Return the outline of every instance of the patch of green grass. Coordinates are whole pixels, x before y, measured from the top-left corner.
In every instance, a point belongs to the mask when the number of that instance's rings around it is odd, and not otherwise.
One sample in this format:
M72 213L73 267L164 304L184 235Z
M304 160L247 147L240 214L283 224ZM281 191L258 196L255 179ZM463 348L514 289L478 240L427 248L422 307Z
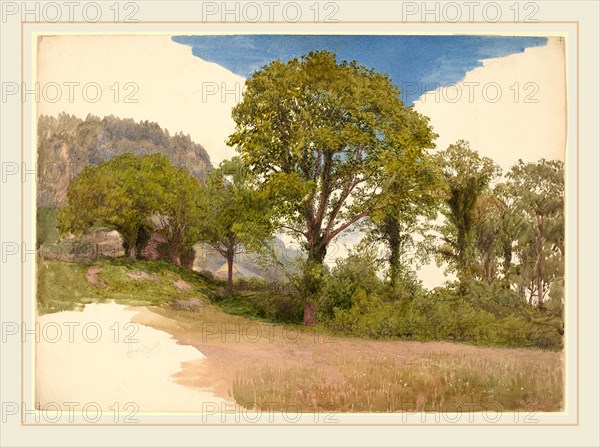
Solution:
M82 304L112 300L120 304L135 305L159 305L175 299L184 299L197 298L206 302L219 286L195 273L178 267L163 261L132 261L121 259L103 260L92 263L75 263L53 260L39 260L37 294L38 310L40 314L76 309ZM86 278L86 274L92 266L103 270L97 275L102 282L98 285L93 285ZM144 272L152 276L153 280L130 278L126 273ZM182 279L190 286L190 290L180 291L173 283Z
M75 309L79 305L103 300L102 296L98 293L98 289L89 283L85 278L85 274L89 266L84 264L64 262L62 261L50 261L38 260L37 273L37 296L38 312L42 314Z
M160 305L176 299L185 299L197 298L206 302L211 301L226 313L254 320L285 323L301 321L302 313L301 305L288 296L279 296L267 290L241 288L229 296L224 281L207 277L192 271L183 269L164 261L133 261L123 258L116 258L82 263L40 259L38 265L38 287L37 291L38 309L41 314L76 309L82 304L112 300L121 304L142 306L147 305ZM97 275L101 284L93 285L86 278L86 274L91 267L102 269ZM151 276L154 280L130 278L127 273L143 272ZM184 291L178 289L173 282L184 280L192 288Z
M216 304L225 312L230 314L244 317L253 320L260 320L279 324L298 323L302 322L303 308L301 302L293 297L286 295L278 295L268 290L253 290L242 289L230 295L217 299Z
M277 293L271 290L266 284L261 287L237 287L232 294L228 294L223 290L212 296L215 296L215 303L225 312L234 315L245 317L249 319L266 321L280 324L301 323L303 315L303 306L301 301L293 295Z
M253 320L260 320L269 321L266 314L265 310L249 297L233 294L222 299L217 302L218 306L225 312L232 315L241 316Z

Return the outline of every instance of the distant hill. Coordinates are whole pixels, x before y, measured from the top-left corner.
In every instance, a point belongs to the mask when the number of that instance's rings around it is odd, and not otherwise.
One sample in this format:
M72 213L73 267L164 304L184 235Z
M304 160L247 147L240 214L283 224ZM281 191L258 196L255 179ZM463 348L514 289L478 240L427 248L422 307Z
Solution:
M88 165L98 165L116 156L126 153L142 155L160 152L166 155L174 165L187 169L192 175L201 180L205 179L211 167L210 158L203 146L192 141L190 137L181 133L170 135L168 130L161 128L157 123L145 121L136 122L132 119L123 119L112 116L101 118L89 114L84 120L62 112L58 117L41 115L38 121L38 180L37 207L53 207L65 201L68 183Z

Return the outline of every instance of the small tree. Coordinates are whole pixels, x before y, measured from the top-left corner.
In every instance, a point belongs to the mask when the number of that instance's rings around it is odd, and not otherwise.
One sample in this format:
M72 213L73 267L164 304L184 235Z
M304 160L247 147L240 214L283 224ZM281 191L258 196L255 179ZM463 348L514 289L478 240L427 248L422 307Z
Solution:
M403 269L403 265L408 261L405 255L407 251L411 252L410 262L422 261L427 257L431 247L431 238L428 232L431 226L428 221L435 219L440 202L442 198L445 185L439 171L428 156L423 153L423 157L418 163L407 165L393 162L388 166L390 170L381 207L372 212L366 225L367 239L371 241L384 243L387 251L389 268L387 274L391 286L395 287Z
M474 209L473 223L474 233L474 241L478 263L475 267L475 274L481 279L489 284L497 277L498 269L498 261L502 247L502 219L504 212L504 205L502 201L492 193L481 194L478 199Z
M264 196L254 189L251 182L252 176L237 156L229 161L224 161L218 168L211 171L207 180L201 187L197 198L197 202L201 217L196 224L200 240L209 245L223 256L226 260L228 268L228 286L231 293L233 287L233 268L235 256L245 250L256 251L260 249L264 241L271 236L269 203Z
M560 161L542 159L536 163L525 163L521 160L513 166L508 174L508 188L514 198L516 208L527 225L519 240L519 256L522 277L527 278L525 286L530 289L530 304L533 304L533 296L537 297L537 306L542 307L545 295L549 290L553 279L562 277L564 269L563 261L564 245L564 164Z
M200 183L185 170L170 165L165 168L165 175L156 179L161 182L160 195L158 199L158 207L153 219L159 221L156 230L167 242L171 262L181 267L183 253L193 250L193 246L199 239L199 234L197 223L202 216L201 211L196 202L200 189Z
M494 226L495 235L498 240L498 244L502 262L503 283L506 287L510 287L511 283L511 277L514 273L513 257L517 242L526 230L527 225L522 215L518 210L515 203L515 198L508 187L506 183L500 183L495 186L493 193L497 206L493 219L495 219Z

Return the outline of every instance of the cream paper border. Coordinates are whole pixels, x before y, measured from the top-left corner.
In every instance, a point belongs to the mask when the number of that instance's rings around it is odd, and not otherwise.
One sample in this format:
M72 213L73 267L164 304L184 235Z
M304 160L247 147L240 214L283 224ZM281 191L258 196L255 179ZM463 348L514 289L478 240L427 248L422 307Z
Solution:
M598 253L593 251L594 234L597 229L597 189L590 188L597 180L597 153L598 144L593 143L593 135L582 132L577 136L577 91L585 92L581 97L581 123L593 123L594 105L592 99L598 95L593 70L583 68L586 63L593 66L594 61L589 43L599 41L586 33L597 31L579 26L581 48L577 48L575 24L546 23L532 24L439 24L435 23L419 24L331 24L326 26L318 24L268 24L258 30L255 24L226 24L202 25L200 30L197 24L184 25L144 24L84 24L74 23L63 27L69 30L67 34L102 33L127 34L155 34L217 33L230 34L271 33L285 33L388 34L431 34L460 33L478 34L561 35L566 38L567 46L568 117L567 182L568 194L567 215L569 244L576 240L576 202L573 195L579 175L581 186L579 199L582 207L579 223L581 230L579 237L582 242L580 272L576 271L576 260L571 250L567 260L568 275L572 278L579 273L580 281L580 324L587 327L580 340L582 357L588 355L589 367L581 369L581 406L585 405L586 397L593 397L594 386L584 378L594 378L593 366L597 367L597 352L593 358L592 351L584 353L593 338L594 318L593 305L597 311L597 283L595 294L590 279L597 277L593 272L597 262ZM328 441L339 442L344 438L353 442L373 442L372 434L365 436L366 427L346 427L337 429L323 429L315 427L295 427L291 424L283 427L161 427L161 434L175 429L177 444L183 445L196 443L210 433L216 434L214 441L225 440L225 433L238 434L227 442L245 442L255 440L260 445L266 445L267 440L276 440L275 434L280 434L283 439L306 442L313 439L321 443ZM377 437L377 443L382 444L404 442L411 444L440 441L447 446L454 442L459 445L479 444L478 434L493 442L500 439L488 431L501 429L490 427L455 427L442 427L424 430L419 427L402 426L402 436L398 437L398 427L376 427L377 432L381 434L393 432L397 435ZM65 429L67 438L57 444L64 445L82 443L89 443L91 431L98 430L86 427L64 427L31 428L9 419L4 428L10 428L10 434L20 431L19 441L28 444L40 441L45 445L53 439L41 434L47 430L54 432ZM2 185L2 242L20 240L19 232L20 184L10 179ZM2 162L20 162L19 146L20 104L2 103ZM2 264L2 321L21 321L18 315L20 290L19 277L20 263L8 262ZM36 34L54 34L64 26L58 25L28 23L23 25L24 49L24 82L32 82L35 71L35 50ZM14 33L16 26L5 27L3 23L2 38L2 81L20 79L19 54L17 43L20 37ZM2 402L13 400L5 398L7 392L14 397L14 391L18 391L20 381L17 369L20 346L3 344L2 363ZM574 423L571 396L577 385L572 383L576 378L571 367L577 347L573 342L574 333L570 331L566 349L568 369L567 422L563 418L564 414L556 415L537 415L538 422L546 424ZM513 429L505 426L500 430L513 434L515 443L524 442L530 435L535 444L544 438L543 433L550 434L546 445L554 444L562 438L566 444L574 441L573 436L565 436L566 426L560 433L554 428L538 429L529 435L524 434L529 429ZM25 202L32 205L23 209L25 242L29 244L35 240L35 183L26 180L24 187ZM35 111L31 103L26 103L24 109L24 161L28 164L34 162L35 152L26 148L35 148ZM29 327L35 316L29 299L34 296L35 268L32 255L25 255L24 273L25 318ZM385 417L389 415L339 414L337 419L349 424L398 424L398 416ZM105 427L92 437L98 441L106 434L121 429L120 440L134 445L138 442L145 446L150 438L157 443L163 436L152 436L142 443L141 428L125 433L126 429ZM569 327L574 328L577 320L569 300L567 318ZM581 86L577 86L577 57L584 47L588 48L587 57L579 57ZM31 349L25 349L26 373L32 365ZM448 430L470 430L472 432L450 437L444 433ZM578 174L575 162L578 137L580 146L580 170ZM168 418L163 423L181 423L183 414ZM582 408L580 424L589 419L590 413ZM577 288L570 282L568 286L568 296L573 296ZM583 23L590 18L589 12L581 11L583 16L577 18ZM147 12L159 12L166 6L162 4ZM8 32L13 43L12 47L6 45ZM586 249L590 260L583 263ZM182 14L180 21L194 16ZM25 375L26 382L31 383L31 376ZM573 13L575 8L571 3L568 10ZM173 438L168 436L163 439L172 443ZM14 366L10 369L6 369L7 361ZM145 429L147 435L157 429ZM252 439L241 433L253 433ZM596 227L593 218L582 218L596 215ZM17 442L16 438L8 438L11 443ZM11 60L7 70L5 60ZM586 325L586 317L593 320ZM545 11L541 6L539 16ZM28 391L25 385L26 402ZM154 418L151 423L160 422ZM597 119L597 100L595 110ZM187 423L193 423L185 417ZM145 11L141 6L140 13ZM18 397L13 401L20 402ZM78 437L79 432L84 439Z

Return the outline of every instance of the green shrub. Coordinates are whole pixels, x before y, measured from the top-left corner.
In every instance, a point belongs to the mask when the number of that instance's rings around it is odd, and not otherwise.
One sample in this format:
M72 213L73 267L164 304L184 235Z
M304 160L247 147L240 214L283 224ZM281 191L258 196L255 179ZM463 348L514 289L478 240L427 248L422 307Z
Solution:
M560 331L562 325L561 320L549 312L543 313L520 303L513 292L492 286L487 288L476 283L466 296L459 296L458 291L450 288L438 289L426 296L418 296L411 300L402 299L397 301L384 300L380 295L380 290L368 291L358 285L350 299L350 307L333 307L333 316L323 321L322 325L338 333L375 339L386 338L397 338L423 341L436 340L452 341L482 345L513 347L527 347L554 350L562 350L563 343Z
M241 288L238 284L238 289L236 293L213 294L215 301L225 312L253 319L261 319L273 322L292 323L298 323L302 321L303 315L303 304L295 294L279 294L271 292L268 288L251 287L246 283L246 288Z
M363 248L353 252L346 258L336 259L336 264L327 280L322 292L322 297L320 301L318 316L319 322L334 318L335 311L347 310L355 305L355 295L360 289L371 297L382 289L383 284L377 276L377 255L375 251Z

